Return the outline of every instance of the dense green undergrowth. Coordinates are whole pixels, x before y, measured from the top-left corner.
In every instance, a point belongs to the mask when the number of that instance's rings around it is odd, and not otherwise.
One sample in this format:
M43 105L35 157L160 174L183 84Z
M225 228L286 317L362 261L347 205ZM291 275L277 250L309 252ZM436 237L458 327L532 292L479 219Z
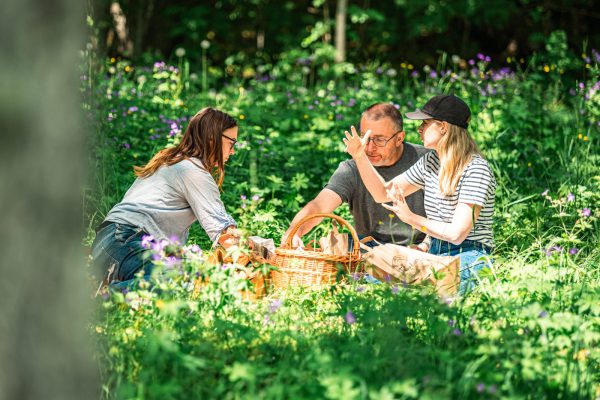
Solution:
M168 271L154 287L98 299L98 320L92 325L99 344L97 355L103 379L102 398L376 398L595 398L600 395L600 268L599 227L600 177L598 143L600 104L597 57L578 75L565 73L566 65L577 64L549 42L546 53L510 68L492 70L485 56L463 63L442 57L439 65L417 72L406 65L326 66L299 59L266 66L245 81L231 81L205 92L183 57L172 65L160 61L148 66L131 65L125 60L109 60L82 75L86 109L93 127L90 188L85 194L89 233L84 241L87 246L93 238L93 229L133 182L132 165L144 165L154 152L177 141L190 116L203 107L212 105L231 113L239 122L241 144L227 166L222 196L228 210L249 233L278 240L295 213L322 188L340 161L346 159L341 140L344 130L358 123L361 110L374 102L391 101L403 112L423 104L431 95L452 91L467 101L474 115L470 130L494 169L498 183L495 219L496 260L474 293L452 302L441 301L425 289L391 284L371 285L348 277L345 284L317 291L293 289L271 293L259 302L244 302L238 291L243 285L228 268L207 266L203 254L187 249L188 259L164 262ZM211 244L196 225L189 240L207 251ZM192 287L195 276L208 276L211 282L194 297ZM406 121L407 140L418 143L415 123ZM344 207L339 214L352 220Z

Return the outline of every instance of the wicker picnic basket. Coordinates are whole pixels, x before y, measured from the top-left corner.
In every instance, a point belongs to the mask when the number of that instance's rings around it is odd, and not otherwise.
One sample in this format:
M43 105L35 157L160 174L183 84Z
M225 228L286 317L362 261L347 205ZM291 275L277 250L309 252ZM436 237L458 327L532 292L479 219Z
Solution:
M310 286L319 286L334 283L338 274L340 266L348 272L354 272L361 257L359 240L353 227L341 217L328 213L320 213L310 215L302 219L291 231L285 243L279 248L275 248L275 263L278 269L270 272L274 289L284 288L291 285ZM298 229L308 220L322 217L332 219L347 227L353 237L353 250L347 254L338 255L323 253L320 248L303 249L293 249L291 242Z

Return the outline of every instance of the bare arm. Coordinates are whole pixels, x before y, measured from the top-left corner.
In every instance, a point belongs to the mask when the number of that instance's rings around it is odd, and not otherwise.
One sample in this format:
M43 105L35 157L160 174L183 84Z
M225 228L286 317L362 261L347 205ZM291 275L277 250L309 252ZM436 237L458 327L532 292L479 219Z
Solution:
M366 156L365 150L371 131L367 131L363 139L358 135L354 126L351 127L352 134L345 132L346 137L343 141L346 146L346 151L352 156L355 161L362 180L368 190L376 202L383 203L390 201L387 195L387 191L391 186L392 181L386 182L375 169ZM407 196L417 191L419 188L411 184L405 178L399 178L394 180L398 183L400 188L405 196Z
M281 238L281 245L284 245L293 227L304 218L309 215L317 213L330 213L342 204L342 200L338 194L329 189L323 189L317 196L303 207L296 215L290 224L290 226ZM304 223L297 231L292 241L292 246L294 247L303 246L301 237L312 229L316 225L321 222L322 218L314 218Z
M392 206L383 204L383 207L395 212L402 221L424 232L433 237L458 245L464 241L472 229L480 214L481 206L467 203L458 203L453 216L452 222L446 223L439 221L434 221L414 213L410 210L403 197L398 191L394 196L394 202Z

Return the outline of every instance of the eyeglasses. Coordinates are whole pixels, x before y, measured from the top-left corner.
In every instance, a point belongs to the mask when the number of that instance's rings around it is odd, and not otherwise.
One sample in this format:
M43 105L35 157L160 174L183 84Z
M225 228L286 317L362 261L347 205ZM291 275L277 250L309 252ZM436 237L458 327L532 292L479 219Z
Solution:
M377 147L385 147L389 141L403 131L399 131L395 133L390 137L388 138L387 139L383 137L369 137L369 138L366 144L368 147L369 142L373 142Z
M222 136L231 141L232 145L231 147L234 148L237 142L237 140L228 136L224 134L222 134Z

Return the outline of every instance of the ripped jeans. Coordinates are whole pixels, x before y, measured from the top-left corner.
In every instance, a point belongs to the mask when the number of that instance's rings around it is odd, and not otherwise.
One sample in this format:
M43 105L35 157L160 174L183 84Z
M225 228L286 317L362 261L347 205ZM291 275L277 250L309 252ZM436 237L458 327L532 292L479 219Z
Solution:
M143 269L145 277L149 277L154 265L150 258L144 256L148 250L141 245L142 236L149 235L142 229L134 226L107 222L102 224L92 245L91 253L94 267L100 276L104 276L106 282L112 290L132 289L136 273Z

